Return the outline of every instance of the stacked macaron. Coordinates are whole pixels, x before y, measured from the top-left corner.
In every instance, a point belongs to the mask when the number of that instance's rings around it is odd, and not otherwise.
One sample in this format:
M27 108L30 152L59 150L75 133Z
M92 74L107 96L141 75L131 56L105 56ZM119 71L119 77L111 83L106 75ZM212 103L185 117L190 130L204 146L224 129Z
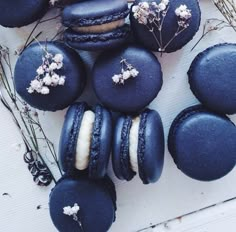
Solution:
M124 44L129 34L129 26L125 22L125 17L129 14L129 10L128 5L126 0L99 0L99 2L96 0L91 0L89 1L80 1L70 5L66 6L63 11L62 18L62 22L67 29L64 34L64 39L67 44L72 47L76 49L83 50L95 50L108 49L116 47Z

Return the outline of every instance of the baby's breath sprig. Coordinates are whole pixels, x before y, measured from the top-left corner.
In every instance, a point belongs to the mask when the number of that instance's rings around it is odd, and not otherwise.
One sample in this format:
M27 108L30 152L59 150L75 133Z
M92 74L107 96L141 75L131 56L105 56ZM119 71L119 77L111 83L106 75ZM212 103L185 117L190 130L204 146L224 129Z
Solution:
M63 214L67 215L68 216L72 216L74 221L76 221L78 223L80 228L82 232L84 232L84 231L80 217L79 213L80 209L79 205L76 203L75 202L74 206L70 207L72 206L65 206L63 209Z
M155 2L141 2L136 5L133 6L132 10L134 17L138 22L139 23L145 25L152 34L159 48L159 52L164 52L167 48L173 41L176 37L189 27L189 22L192 16L191 12L186 5L181 5L177 8L175 10L176 19L178 24L178 27L172 38L166 43L164 45L162 37L162 31L164 22L169 10L170 6L170 1L168 0L160 0L162 1L158 4Z
M65 82L66 77L65 76L61 76L57 74L57 71L63 68L63 55L59 53L55 55L52 54L48 52L43 48L45 54L42 58L42 65L40 65L36 71L37 75L34 80L30 81L30 85L27 89L28 93L32 94L34 92L45 95L50 93L50 89L49 87L63 86Z
M57 157L53 143L49 139L46 134L40 122L38 114L36 110L32 108L26 103L20 99L16 92L13 80L13 75L10 57L10 52L8 48L0 45L0 99L3 104L10 113L16 125L19 130L26 148L26 151L24 155L24 160L28 165L29 170L33 176L34 181L39 185L44 186L48 186L53 180L56 184L56 179L50 170L47 164L46 160L47 156L41 154L40 149L41 141L42 141L51 155L53 159L53 163L57 165L59 172L62 174Z
M136 68L135 68L129 63L128 63L126 59L122 58L120 62L121 66L121 72L122 73L113 75L112 79L115 84L123 84L124 86L125 81L129 79L130 78L134 78L138 76L139 72Z
M227 21L228 23L233 29L236 33L236 0L213 0L213 2L218 9Z
M210 18L206 20L203 27L203 31L201 36L197 42L193 47L191 50L193 50L210 32L219 31L226 28L232 28L236 33L236 0L212 0L212 1L217 8L224 17L223 19L214 18Z

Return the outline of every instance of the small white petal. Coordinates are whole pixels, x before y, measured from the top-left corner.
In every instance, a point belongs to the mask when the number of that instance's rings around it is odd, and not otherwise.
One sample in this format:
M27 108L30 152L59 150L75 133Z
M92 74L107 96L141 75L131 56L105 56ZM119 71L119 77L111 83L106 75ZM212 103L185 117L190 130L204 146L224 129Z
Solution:
M44 86L43 86L41 90L41 94L45 95L49 94L50 91L48 87Z

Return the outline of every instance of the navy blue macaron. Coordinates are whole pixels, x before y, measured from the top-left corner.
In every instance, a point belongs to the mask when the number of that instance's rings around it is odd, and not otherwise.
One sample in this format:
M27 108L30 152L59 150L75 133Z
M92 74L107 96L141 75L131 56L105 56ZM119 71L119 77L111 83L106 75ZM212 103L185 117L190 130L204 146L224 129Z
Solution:
M152 110L146 109L140 115L134 116L121 116L118 118L114 132L113 146L112 153L112 159L113 167L115 174L119 179L128 181L132 179L136 174L138 174L143 183L147 184L156 182L160 177L162 172L164 160L164 138L163 127L161 119L159 115L156 111Z
M126 0L92 0L88 1L83 1L79 2L66 6L63 11L62 18L62 22L67 29L64 34L64 39L67 44L72 47L76 49L83 50L97 50L108 49L116 47L121 45L125 43L129 35L129 26L125 23L125 19L129 12L128 5Z
M190 41L191 41L194 36L198 30L200 25L201 17L201 13L198 0L169 0L171 1L163 0L136 0L132 7L130 17L131 23L131 27L134 33L134 36L138 41L140 43L147 48L153 51L165 52L169 53L180 49Z
M173 122L169 133L168 144L169 150L178 168L188 176L194 179L202 181L210 181L218 179L226 175L234 168L236 161L236 126L225 116L214 113L209 111L200 105L199 105L185 109L179 114Z
M93 85L96 94L101 103L114 111L129 113L135 113L140 111L143 109L156 97L160 90L163 82L162 77L162 73L160 64L155 56L147 50L140 47L131 46L113 51L105 52L100 55L94 65L92 77Z
M106 173L111 150L112 126L112 120L110 112L98 104L93 110L89 108L86 103L75 103L68 108L61 134L59 150L59 156L60 164L63 170L68 173L78 170L81 171L88 170L90 178L95 179L102 178Z
M53 222L58 231L63 232L86 232L92 232L96 231L103 232L107 232L115 219L116 203L116 193L114 184L107 175L103 180L95 181L89 179L85 176L78 175L78 176L63 177L57 184L51 192L49 205L50 209L50 215Z
M14 28L12 27L21 27L29 24L39 19L45 14L48 9L49 5L49 1L47 0L16 0L12 1L0 0L0 7L1 11L0 18L0 24L1 26Z
M38 109L46 111L52 111L61 110L67 107L77 99L81 94L84 88L86 80L86 75L83 62L79 55L73 50L62 43L56 42L41 42L39 43L35 43L30 46L21 54L16 63L14 75L14 81L16 90L23 100L27 102L30 105ZM50 65L46 65L43 60L49 53L49 57L55 56L55 61L51 57L48 61ZM32 91L32 84L37 91ZM43 65L47 72L42 70ZM53 79L48 77L49 72ZM58 62L58 66L55 65L56 61ZM39 77L38 73L42 74Z
M199 101L203 104L208 108L214 111L225 114L236 114L236 67L235 63L236 57L236 44L219 44L209 48L202 52L194 59L188 72L189 79L189 83L192 91Z

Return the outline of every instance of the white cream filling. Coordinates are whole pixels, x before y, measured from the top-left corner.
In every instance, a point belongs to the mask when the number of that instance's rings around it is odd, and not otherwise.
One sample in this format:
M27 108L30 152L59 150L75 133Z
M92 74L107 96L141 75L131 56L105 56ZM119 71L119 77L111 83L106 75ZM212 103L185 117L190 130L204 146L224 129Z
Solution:
M134 172L138 172L138 153L137 155L138 147L139 128L140 122L140 117L137 117L132 120L132 125L130 130L129 139L129 152L131 168Z
M88 26L82 27L73 27L73 30L77 32L90 33L101 33L110 31L122 26L125 24L125 19L122 19L112 22L99 25Z
M95 114L91 111L86 111L83 116L79 132L76 149L75 164L76 169L81 170L85 170L88 166L89 162L89 158L91 142L92 134L93 130L93 126L95 119Z

